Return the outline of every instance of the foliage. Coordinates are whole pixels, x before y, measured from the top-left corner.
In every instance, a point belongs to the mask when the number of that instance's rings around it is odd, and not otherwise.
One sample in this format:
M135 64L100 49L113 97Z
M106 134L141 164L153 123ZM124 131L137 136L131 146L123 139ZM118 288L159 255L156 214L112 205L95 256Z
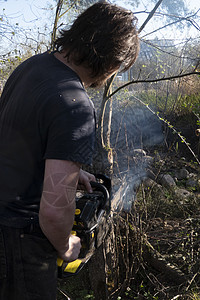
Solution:
M32 55L33 54L29 51L22 55L21 54L20 52L16 50L14 53L9 53L6 55L2 56L1 60L0 61L0 94L7 79L14 69L21 63Z
M142 42L140 55L134 66L130 69L129 77L136 80L135 81L142 79L143 83L131 85L128 86L129 91L138 97L151 107L156 111L164 115L175 114L182 114L193 111L197 114L199 111L199 97L200 93L199 76L196 75L183 78L178 78L178 74L181 74L191 72L198 67L200 57L199 48L199 39L192 43L187 42L182 45L176 46L173 41L169 41L154 39L154 40ZM177 79L174 80L162 81L151 83L144 82L153 79L158 79L173 76L177 73Z
M193 112L199 112L200 110L199 105L199 101L200 93L189 95L183 95L178 97L178 100L176 94L170 93L168 97L166 97L166 93L164 89L159 89L158 87L158 90L152 89L151 90L138 92L138 97L151 107L156 111L162 113L160 114L168 115L172 114L177 115L182 115L187 114Z

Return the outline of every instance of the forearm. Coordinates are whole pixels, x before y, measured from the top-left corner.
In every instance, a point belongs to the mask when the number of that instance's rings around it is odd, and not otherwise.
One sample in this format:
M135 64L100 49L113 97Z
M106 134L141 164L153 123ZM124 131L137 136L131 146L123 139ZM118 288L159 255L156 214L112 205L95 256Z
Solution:
M68 249L69 238L73 224L74 220L75 208L74 202L70 207L58 209L56 211L54 207L54 211L53 215L50 208L49 212L47 208L43 209L42 205L41 207L39 217L40 226L42 230L45 235L55 248L58 252L59 256L60 256L65 253Z
M47 160L45 168L45 176L44 180L43 191L40 204L39 219L41 229L60 255L64 255L64 254L68 249L68 242L71 230L73 225L75 212L75 197L79 175L80 167L76 164L72 162L51 160Z

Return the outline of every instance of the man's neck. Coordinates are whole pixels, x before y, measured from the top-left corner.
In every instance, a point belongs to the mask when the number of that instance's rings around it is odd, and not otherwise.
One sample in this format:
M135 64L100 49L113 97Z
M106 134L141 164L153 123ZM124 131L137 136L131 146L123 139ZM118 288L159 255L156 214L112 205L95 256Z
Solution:
M56 58L73 70L80 78L85 88L91 85L93 81L91 77L90 79L89 73L89 70L81 65L77 65L71 61L67 61L67 59L65 57L65 53L63 52L55 52L54 54L55 58Z

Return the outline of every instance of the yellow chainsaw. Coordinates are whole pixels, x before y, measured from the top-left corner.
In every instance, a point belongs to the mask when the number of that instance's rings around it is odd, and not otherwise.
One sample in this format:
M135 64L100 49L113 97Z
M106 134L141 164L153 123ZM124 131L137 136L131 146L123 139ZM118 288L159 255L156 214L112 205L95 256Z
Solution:
M111 180L106 176L102 174L97 174L99 175L95 175L97 182L90 182L94 193L87 193L84 191L79 190L76 194L76 204L75 217L74 224L72 230L72 234L76 235L80 237L82 246L78 260L68 263L59 258L57 259L58 271L58 278L65 278L70 276L75 275L80 271L89 260L94 253L94 252L102 243L108 230L108 220L110 212L111 205L110 201L111 191Z

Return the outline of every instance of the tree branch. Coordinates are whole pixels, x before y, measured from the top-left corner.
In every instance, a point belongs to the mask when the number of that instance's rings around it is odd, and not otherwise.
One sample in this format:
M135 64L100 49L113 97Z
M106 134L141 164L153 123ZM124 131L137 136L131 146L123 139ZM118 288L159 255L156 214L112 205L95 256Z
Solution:
M155 13L159 16L159 15L161 16L165 16L177 19L177 20L174 21L163 26L158 28L151 32L146 34L143 36L141 37L143 38L156 32L167 27L175 24L184 21L191 23L199 32L200 30L200 28L198 24L193 20L192 19L198 12L197 10L197 12L190 16L185 17L181 17L176 15L171 15L159 13Z
M76 3L76 0L75 0L68 9L63 12L59 17L60 18L64 16Z
M172 52L171 52L164 50L159 46L153 43L149 40L143 40L143 43L147 44L163 53L170 55L174 57L188 60L189 58L192 61L196 62L198 59L198 57L193 58L188 56L183 56L177 55ZM184 43L185 44L187 42L189 42L189 40L185 40L182 42L178 44L179 46L180 45ZM172 47L176 47L178 45L177 44L175 45L170 46L172 49Z
M65 0L58 0L56 11L56 13L54 23L52 35L51 42L51 49L50 49L51 51L54 50L55 45L55 41L56 37L57 27L58 21L60 17L60 13L62 8L63 2Z
M144 28L153 16L155 12L162 2L164 0L159 0L153 9L150 13L145 21L141 26L138 31L139 34Z
M123 88L124 88L131 84L140 83L153 83L161 81L171 80L184 77L194 75L200 75L200 72L196 71L193 71L193 72L182 74L177 75L173 76L165 77L162 78L145 80L146 79L140 80L133 80L123 85L118 88L112 93L107 97L107 100L115 94L120 90Z

